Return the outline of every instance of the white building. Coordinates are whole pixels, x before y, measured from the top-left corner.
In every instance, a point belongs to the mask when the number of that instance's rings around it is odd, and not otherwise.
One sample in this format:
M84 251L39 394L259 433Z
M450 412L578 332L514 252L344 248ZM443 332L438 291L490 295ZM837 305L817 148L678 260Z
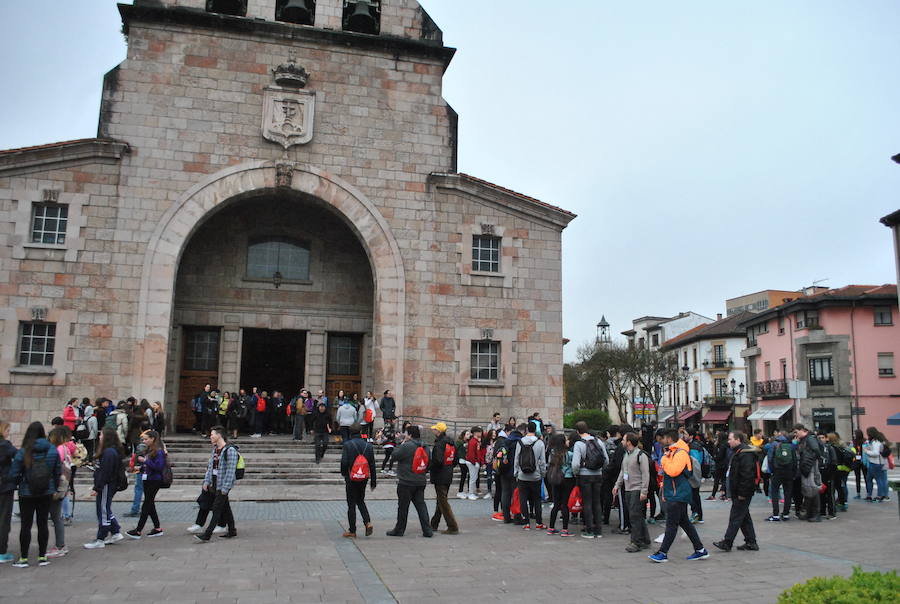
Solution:
M703 324L712 322L712 319L693 312L683 312L673 317L646 316L633 320L633 326L631 330L620 332L627 338L629 346L635 346L639 348L649 347L655 349L668 339L674 338L691 329Z

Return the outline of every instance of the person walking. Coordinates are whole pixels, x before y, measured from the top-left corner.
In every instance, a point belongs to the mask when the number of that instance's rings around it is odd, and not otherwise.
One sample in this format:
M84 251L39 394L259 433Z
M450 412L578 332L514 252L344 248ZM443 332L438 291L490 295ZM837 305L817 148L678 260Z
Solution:
M727 473L732 500L728 526L723 539L712 544L726 553L732 549L733 542L739 530L743 535L745 542L736 549L744 551L758 551L759 547L750 511L750 503L760 480L760 471L758 459L759 449L747 442L746 434L739 431L729 432L728 444L734 450Z
M447 529L441 532L444 534L455 535L459 533L459 528L448 497L450 487L453 481L453 469L457 452L454 443L446 435L447 427L444 422L438 422L430 428L435 437L430 458L430 471L431 481L434 486L436 495L436 506L434 514L431 519L430 524L433 531L438 530L442 516L447 525Z
M586 422L580 421L574 426L580 438L575 444L573 450L572 469L581 493L583 504L582 516L584 521L581 537L586 538L602 538L602 492L603 470L609 463L609 457L605 446L593 435L589 433Z
M8 552L8 539L11 528L11 524L16 484L9 476L13 461L17 453L16 447L8 440L11 427L10 423L0 420L0 563L11 562L15 557Z
M232 538L237 536L234 517L230 505L228 497L230 491L234 485L239 452L234 446L227 443L227 434L223 426L213 426L210 430L210 441L213 447L203 482L203 490L210 491L215 495L212 508L212 518L206 528L205 532L194 536L196 540L202 543L209 543L214 530L221 518L226 521L228 531L219 537L224 538Z
M149 430L141 434L143 451L136 460L140 465L139 474L142 478L144 490L144 497L140 512L139 520L136 528L126 532L127 536L133 539L140 539L148 518L153 521L153 528L146 537L158 537L164 535L155 504L155 498L163 483L163 473L166 467L167 453L157 431Z
M404 535L407 523L409 505L411 501L416 509L424 537L432 538L433 534L424 495L426 480L426 472L429 464L427 451L420 439L420 430L418 426L412 425L407 428L405 441L397 447L393 455L397 463L398 481L397 489L398 501L398 507L397 520L394 528L386 532L387 536L399 537Z
M663 488L662 495L666 518L666 528L662 544L657 552L648 556L651 561L658 563L667 562L669 550L675 539L679 528L683 530L690 540L694 548L694 552L686 558L690 561L705 559L711 555L703 545L694 526L689 520L687 508L692 496L691 489L686 473L692 472L693 468L688 445L679 438L677 429L668 429L663 431L662 442L665 452L661 460L663 475Z
M327 448L327 440L332 431L331 423L331 419L324 402L319 402L316 410L313 415L315 463L319 464L324 455Z
M338 402L339 406L336 413L336 417L342 442L348 441L350 437L350 428L353 424L357 423L358 415L357 409L353 405L350 399L343 396L343 391L339 391Z
M821 477L819 469L819 464L823 454L820 443L817 438L806 429L804 425L799 423L794 425L794 436L799 439L798 451L799 455L799 472L801 479L801 492L804 498L804 504L805 514L801 514L798 509L796 517L812 522L821 522L819 502L819 488L821 484Z
M361 427L358 423L350 426L350 438L343 444L340 470L345 482L345 489L347 505L348 530L343 533L344 538L356 538L357 527L356 520L356 512L358 507L365 529L365 533L367 537L372 535L373 527L365 501L365 489L370 479L373 492L377 485L377 476L373 445L367 441L361 438Z
M651 477L649 456L638 447L639 437L635 432L628 432L623 439L625 451L622 462L622 467L614 485L612 493L615 499L620 492L624 493L624 501L630 525L631 542L626 548L626 552L633 553L649 547L650 539L644 515L644 508L649 492L649 485Z
M43 425L39 422L33 422L28 427L23 438L22 445L13 458L9 474L10 481L18 488L19 494L20 524L20 556L13 566L17 568L29 567L29 553L33 523L37 523L38 547L38 566L48 566L47 550L49 535L48 519L52 496L57 490L61 474L62 468L56 448L47 439Z
M518 483L520 501L522 505L525 518L524 530L531 530L531 518L535 520L536 524L535 528L539 530L546 529L542 517L541 482L546 474L546 459L544 442L536 436L537 426L533 419L528 421L526 434L519 443L514 458L514 472Z
M788 436L783 432L776 436L772 446L768 453L768 464L771 474L769 493L772 505L772 515L765 520L771 522L789 521L790 517L790 510L792 498L794 477L798 470L798 459L796 451ZM783 490L783 498L779 498L779 489ZM779 503L781 503L781 512L779 515Z
M697 464L702 466L703 458L703 445L700 439L700 431L695 428L685 432L684 441L689 445L689 453L692 458L692 464ZM692 493L690 506L691 512L691 522L697 524L704 524L703 516L702 501L700 494L700 486L696 487L691 487Z
M563 433L554 433L549 440L549 454L546 481L552 494L553 505L550 511L549 527L547 531L549 535L559 535L564 538L573 536L569 529L570 514L568 504L569 497L575 485L575 479L572 469L573 448L576 436L572 435L571 439L567 439ZM562 517L562 531L555 529L557 514Z
M84 544L85 549L94 549L103 548L107 545L116 543L124 539L119 523L112 511L112 500L119 487L125 471L123 460L125 453L117 432L111 428L105 427L101 432L98 450L98 466L94 472L93 490L90 495L94 497L98 522L98 528L95 540Z

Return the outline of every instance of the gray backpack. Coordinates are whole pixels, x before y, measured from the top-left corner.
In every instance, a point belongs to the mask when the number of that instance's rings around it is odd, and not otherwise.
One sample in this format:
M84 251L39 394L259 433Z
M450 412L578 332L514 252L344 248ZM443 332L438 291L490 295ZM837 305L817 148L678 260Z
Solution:
M698 462L691 456L691 464L692 468L690 473L686 475L691 488L699 488L702 483L702 464Z

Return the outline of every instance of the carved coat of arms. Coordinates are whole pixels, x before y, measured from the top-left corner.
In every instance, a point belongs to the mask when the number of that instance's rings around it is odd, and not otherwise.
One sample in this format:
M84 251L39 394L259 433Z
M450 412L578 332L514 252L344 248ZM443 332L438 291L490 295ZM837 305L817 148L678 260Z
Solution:
M264 138L282 145L286 149L293 145L308 143L312 139L313 133L315 92L303 90L310 76L304 68L296 63L293 53L287 62L280 65L272 70L277 85L265 87L264 95L262 134Z

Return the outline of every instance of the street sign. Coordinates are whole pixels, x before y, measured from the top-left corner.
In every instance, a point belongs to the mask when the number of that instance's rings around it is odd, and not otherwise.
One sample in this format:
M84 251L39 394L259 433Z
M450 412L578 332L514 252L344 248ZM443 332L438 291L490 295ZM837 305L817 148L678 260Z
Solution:
M862 407L857 407L855 408L851 407L851 415L865 415L866 413L866 409Z

